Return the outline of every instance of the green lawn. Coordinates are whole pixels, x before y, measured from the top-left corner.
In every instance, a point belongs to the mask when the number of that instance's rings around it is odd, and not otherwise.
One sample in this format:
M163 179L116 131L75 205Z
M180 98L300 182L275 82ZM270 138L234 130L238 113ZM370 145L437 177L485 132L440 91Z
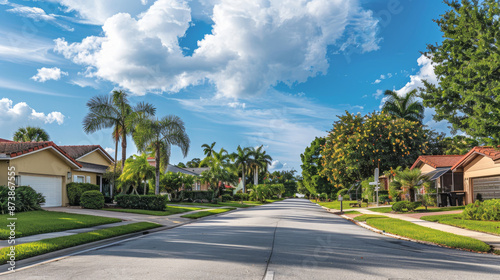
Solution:
M122 212L140 214L149 215L162 216L166 216L176 214L193 211L203 209L203 208L192 207L172 206L167 206L166 210L164 211L143 210L141 209L124 209L112 208L102 209L102 210L118 212Z
M222 213L236 209L237 208L221 208L217 209L213 209L204 211L195 212L197 213L187 214L180 217L195 219L203 217L217 214Z
M21 244L15 246L16 260L19 260L47 253L83 244L101 240L117 236L159 227L162 225L145 222L140 222L131 224L109 228L83 233L60 237L45 239L39 241ZM3 264L10 258L6 255L10 252L10 247L0 249L0 263Z
M425 241L454 248L466 249L481 252L487 252L491 249L489 245L481 241L468 237L452 234L414 224L413 223L397 219L385 217L380 215L363 215L355 218L355 220L364 221L369 225L386 232L405 237L417 240Z
M450 207L434 207L430 208L429 206L427 210L425 210L425 207L418 207L415 212L417 213L421 213L440 212L445 211L462 210L466 207L464 206L454 206ZM389 207L379 207L377 208L368 208L368 210L381 213L391 213L393 208ZM400 214L402 213L398 213L396 214Z
M344 211L344 214L361 214L361 213L355 210L347 210L349 211Z
M425 217L420 218L427 221L437 222L458 227L482 232L495 234L500 235L500 221L488 221L470 220L462 219L462 214L449 214L445 215L423 216Z
M340 201L333 201L331 202L316 202L320 205L331 209L335 209L340 210ZM350 207L349 204L352 203L357 203L357 201L343 201L343 209L355 209L359 207ZM313 200L310 200L314 203L317 203Z
M15 216L17 218L16 225L16 237L18 238L33 235L82 228L90 227L105 224L120 222L120 219L87 215L64 213L60 212L40 211L31 211L29 212L24 212L16 213ZM11 221L7 221L8 215L0 215L0 239L3 240L7 239L9 235L9 229L5 226Z

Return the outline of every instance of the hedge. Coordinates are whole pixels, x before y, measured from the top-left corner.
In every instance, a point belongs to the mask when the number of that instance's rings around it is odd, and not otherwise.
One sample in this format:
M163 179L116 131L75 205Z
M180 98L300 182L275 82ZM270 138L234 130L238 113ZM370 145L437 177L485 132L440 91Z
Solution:
M132 195L118 194L115 198L117 205L122 208L137 209L152 210L161 211L165 210L168 200L168 196L156 195Z
M466 206L463 212L463 216L465 219L472 220L495 221L500 221L500 199L490 199L492 200L487 200L483 202L476 200L475 203Z
M234 200L237 201L247 201L249 198L249 194L245 193L237 193L233 195Z
M392 207L392 210L396 212L409 212L414 211L417 207L421 206L421 203L419 202L401 201L394 203Z
M94 190L99 191L100 189L98 185L96 185L88 183L77 183L73 182L67 184L67 193L70 205L75 206L79 206L80 204L80 198L83 193L87 191L91 191Z
M215 193L211 190L207 191L185 191L184 194L184 199L199 200L203 200L203 199L211 201L213 197L213 193Z
M24 212L29 211L40 210L41 208L40 204L45 203L45 198L41 193L37 193L35 190L28 186L20 186L15 188L15 212ZM8 213L8 199L10 191L8 187L4 186L0 186L0 203L1 213L4 214Z
M87 191L82 194L80 199L80 203L83 208L92 209L100 209L104 207L105 199L104 201L104 196L100 191L94 190L90 190L92 191Z
M223 194L222 197L222 202L230 201L234 198L232 196L227 194Z

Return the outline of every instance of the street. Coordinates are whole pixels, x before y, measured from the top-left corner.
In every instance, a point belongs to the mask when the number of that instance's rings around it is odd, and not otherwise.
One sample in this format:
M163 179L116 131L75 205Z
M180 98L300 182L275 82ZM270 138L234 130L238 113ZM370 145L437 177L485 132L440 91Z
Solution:
M394 239L369 231L326 211L305 199L290 199L284 201L247 209L243 209L169 230L147 235L141 238L45 264L21 270L3 277L7 279L265 279L284 279L498 279L500 272L500 256L472 253Z

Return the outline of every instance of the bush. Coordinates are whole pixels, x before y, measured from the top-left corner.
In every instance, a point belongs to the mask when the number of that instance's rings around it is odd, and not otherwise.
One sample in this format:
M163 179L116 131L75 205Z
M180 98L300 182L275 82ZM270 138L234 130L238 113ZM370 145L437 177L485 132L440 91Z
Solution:
M120 194L115 197L116 202L118 206L122 208L135 209L152 210L161 211L165 210L166 205L168 200L168 196L156 195L130 195Z
M234 198L232 196L227 194L223 194L222 197L222 202L230 201Z
M210 190L211 191L184 191L184 199L199 200L212 200L214 192Z
M328 196L327 193L324 193L320 194L320 199L323 201L327 201L328 200Z
M87 191L82 194L80 198L80 204L83 208L92 209L100 209L104 207L104 195L100 192L97 190L90 190L92 191Z
M233 197L235 201L247 201L249 199L249 195L246 193L237 193L233 195Z
M29 211L40 210L41 208L40 204L45 203L45 199L41 193L37 193L35 190L28 186L21 186L15 188L15 212L24 212ZM4 186L0 186L0 206L2 214L5 214L9 211L8 206L9 188Z
M409 212L413 211L422 204L419 202L401 201L398 202L394 203L393 207L392 205L392 210L396 212Z
M92 184L88 183L77 183L73 182L67 184L67 194L69 201L70 205L75 206L79 206L80 204L80 198L83 193L87 191L99 191L99 186L97 185Z
M477 200L472 204L467 205L463 212L463 218L470 220L496 221L500 221L500 199L493 199L489 200L485 200L484 202Z

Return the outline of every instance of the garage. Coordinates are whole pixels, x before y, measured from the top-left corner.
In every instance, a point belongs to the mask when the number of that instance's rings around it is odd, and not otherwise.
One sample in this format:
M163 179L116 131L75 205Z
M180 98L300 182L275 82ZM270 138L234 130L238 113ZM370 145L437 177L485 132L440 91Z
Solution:
M489 199L500 198L500 176L494 176L492 177L473 178L472 181L474 199L478 198L477 197L477 194L481 194L482 198L485 199Z
M20 185L25 186L30 186L36 191L43 194L45 196L46 202L41 206L46 207L51 207L62 206L62 177L52 176L46 176L24 175L20 175Z

